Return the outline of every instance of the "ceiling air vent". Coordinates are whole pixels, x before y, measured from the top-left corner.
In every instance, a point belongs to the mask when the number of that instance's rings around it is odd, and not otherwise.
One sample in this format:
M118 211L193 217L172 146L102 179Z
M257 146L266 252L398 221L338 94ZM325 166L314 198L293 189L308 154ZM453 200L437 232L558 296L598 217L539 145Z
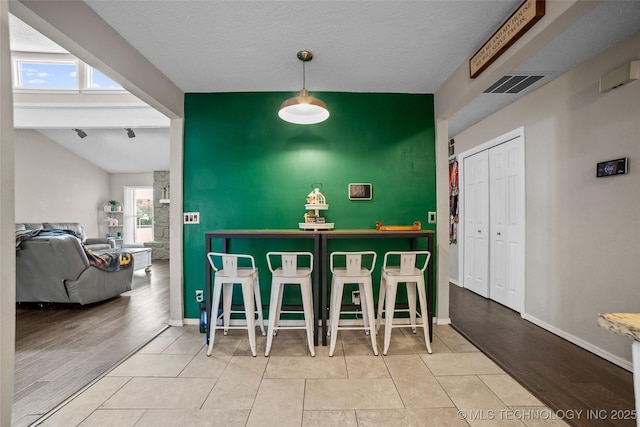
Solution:
M544 74L540 75L507 75L498 80L497 82L483 92L484 93L505 93L514 94L518 93L532 85L544 77L546 76Z

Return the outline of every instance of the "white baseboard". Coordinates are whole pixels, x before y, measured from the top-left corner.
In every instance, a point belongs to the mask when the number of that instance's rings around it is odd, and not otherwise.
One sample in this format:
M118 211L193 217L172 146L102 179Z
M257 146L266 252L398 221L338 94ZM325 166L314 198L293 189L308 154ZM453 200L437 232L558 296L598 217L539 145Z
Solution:
M632 362L621 358L608 352L585 341L553 326L535 317L525 313L522 318L574 344L618 366L631 372L633 372Z
M438 325L447 325L451 324L451 319L449 318L434 318L434 323Z
M173 326L193 325L199 325L199 318L187 318L183 319L183 325L174 325L170 320L169 324Z
M449 283L455 285L459 287L462 287L460 283L456 280L451 278L449 278Z

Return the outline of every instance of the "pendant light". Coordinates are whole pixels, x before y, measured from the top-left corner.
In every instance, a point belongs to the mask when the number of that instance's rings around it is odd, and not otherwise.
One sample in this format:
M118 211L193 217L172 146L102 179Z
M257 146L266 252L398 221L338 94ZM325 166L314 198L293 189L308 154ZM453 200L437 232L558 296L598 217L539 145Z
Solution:
M303 88L298 95L283 102L278 113L281 119L294 124L313 124L322 122L329 117L329 112L325 103L319 99L310 96L305 86L305 63L309 61L313 58L312 52L304 50L298 52L297 57L303 62Z

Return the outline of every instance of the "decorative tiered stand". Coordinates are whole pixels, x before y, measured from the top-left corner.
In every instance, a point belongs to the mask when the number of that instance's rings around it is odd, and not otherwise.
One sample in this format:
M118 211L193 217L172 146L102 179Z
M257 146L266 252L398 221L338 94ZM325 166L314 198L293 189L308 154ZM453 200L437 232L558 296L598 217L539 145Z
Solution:
M320 215L320 211L328 210L329 206L326 202L326 198L320 191L321 184L316 183L312 185L313 191L307 196L305 208L308 212L304 215L305 223L299 223L299 228L305 230L329 230L334 228L334 223L329 223L325 222L325 218Z

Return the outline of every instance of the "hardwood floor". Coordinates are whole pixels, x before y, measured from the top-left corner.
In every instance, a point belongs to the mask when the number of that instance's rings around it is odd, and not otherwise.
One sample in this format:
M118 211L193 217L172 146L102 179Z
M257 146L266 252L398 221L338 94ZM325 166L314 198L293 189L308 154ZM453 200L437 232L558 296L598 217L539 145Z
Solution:
M636 421L630 417L634 407L633 377L631 373L521 318L519 314L499 304L457 286L450 285L450 314L452 326L554 411L568 411L575 419L564 417L564 421L574 426L636 426ZM618 415L627 419L619 420L612 419Z
M169 317L169 262L165 260L154 260L150 275L146 275L143 270L134 273L132 290L108 301L82 307L58 309L20 308L16 312L15 374L12 414L12 426L27 426L107 371L118 362L142 346L166 327Z

